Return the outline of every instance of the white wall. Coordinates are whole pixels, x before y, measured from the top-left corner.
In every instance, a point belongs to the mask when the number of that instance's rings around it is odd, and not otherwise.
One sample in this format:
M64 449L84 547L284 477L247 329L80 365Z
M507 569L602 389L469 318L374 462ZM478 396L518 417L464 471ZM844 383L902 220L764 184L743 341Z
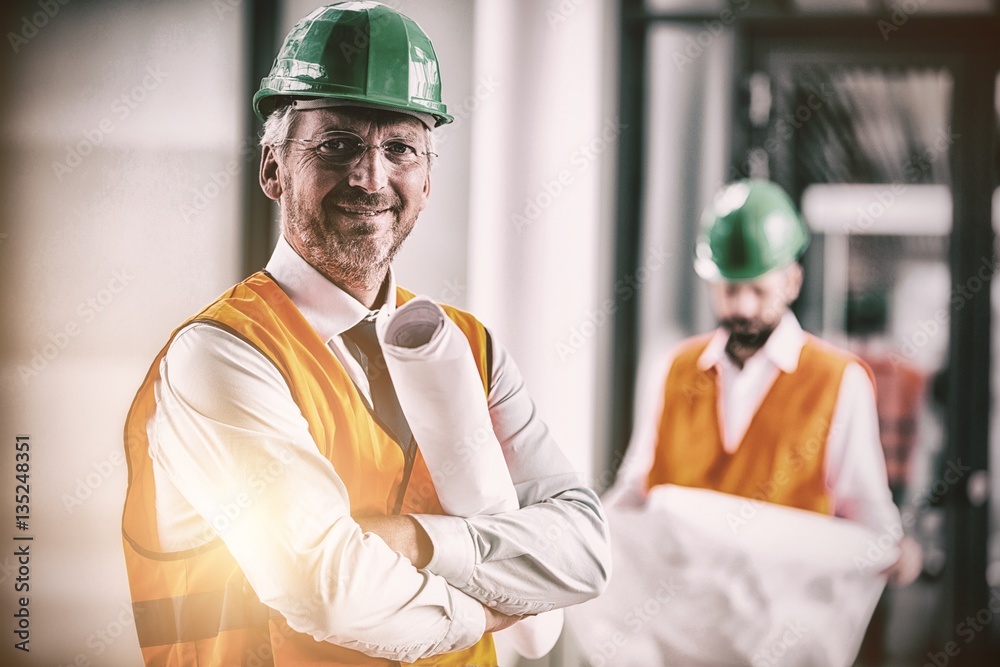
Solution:
M240 160L242 18L239 11L218 15L211 4L192 0L168 2L67 3L15 52L6 39L7 91L0 142L3 154L1 264L7 320L0 345L0 377L5 446L1 458L5 546L0 557L0 596L3 612L0 663L135 665L137 652L120 540L120 519L126 476L120 434L129 402L153 357L174 326L237 279L239 256L238 186L209 189L205 202L196 197L231 160ZM16 434L31 435L30 509L31 561L30 601L31 625L30 654L14 654L9 640L13 608L13 439ZM39 16L39 5L27 2L4 26L13 31Z
M485 101L474 119L470 282L474 307L494 328L519 362L541 412L564 449L580 468L591 472L602 409L608 404L596 380L605 370L601 362L611 334L611 316L606 307L611 261L611 174L621 129L613 101L614 33L613 8L609 3L543 2L484 0L478 3L475 56L478 76L497 83L500 92Z
M640 313L640 336L642 355L645 360L659 358L666 346L693 332L678 329L679 315L683 307L691 307L697 330L705 330L715 324L707 303L707 292L701 280L693 277L693 236L702 212L716 190L729 178L726 173L732 76L733 38L730 33L722 33L703 49L691 51L690 44L706 30L702 27L663 25L650 30L647 113L649 141L646 150L644 181L642 263L652 264L660 253L669 256L663 266L651 271L643 286Z

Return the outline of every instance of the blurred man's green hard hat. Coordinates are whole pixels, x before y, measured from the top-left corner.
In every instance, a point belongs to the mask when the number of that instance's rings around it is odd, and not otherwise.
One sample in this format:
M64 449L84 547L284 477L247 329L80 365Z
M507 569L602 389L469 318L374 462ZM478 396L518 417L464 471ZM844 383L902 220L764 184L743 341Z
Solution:
M263 79L253 101L255 113L262 121L287 99L310 98L357 102L362 105L427 115L438 126L454 121L441 98L441 84L437 59L431 40L414 21L395 10L377 2L355 1L339 3L319 8L297 23L285 39L268 76Z
M801 257L809 242L809 232L791 199L778 185L766 180L747 179L731 183L719 190L702 216L701 229L695 251L695 269L701 277L710 280L742 281L754 279L774 269L789 265Z

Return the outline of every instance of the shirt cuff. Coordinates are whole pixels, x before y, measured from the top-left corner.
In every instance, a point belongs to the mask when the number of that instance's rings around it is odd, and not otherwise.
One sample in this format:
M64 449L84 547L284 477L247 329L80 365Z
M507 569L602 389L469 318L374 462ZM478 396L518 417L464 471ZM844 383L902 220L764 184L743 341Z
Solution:
M432 558L425 569L442 577L457 588L464 589L472 577L477 559L472 537L467 524L463 518L444 515L416 514L411 516L423 527L433 546Z
M392 643L357 641L359 640L339 640L331 637L326 640L360 652L373 657L384 658L408 664L434 656L464 650L476 644L482 637L486 628L486 614L481 603L461 591L440 582L442 587L446 589L450 614L446 615L448 627L444 635L437 642L400 646Z

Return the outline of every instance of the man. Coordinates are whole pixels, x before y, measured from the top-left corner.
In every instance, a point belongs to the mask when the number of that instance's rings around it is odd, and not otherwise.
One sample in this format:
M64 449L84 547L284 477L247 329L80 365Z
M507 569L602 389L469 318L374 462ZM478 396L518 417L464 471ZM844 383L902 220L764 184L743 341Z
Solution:
M917 543L902 534L899 514L888 489L872 381L866 367L854 357L804 332L789 308L799 294L804 274L798 260L808 244L808 231L787 195L774 183L749 179L723 187L705 213L696 253L695 269L708 284L711 305L721 326L713 332L686 340L675 347L649 379L639 398L636 427L616 485L605 501L626 504L639 503L653 486L667 483L708 489L855 520L881 535L888 534L899 540L900 558L885 572L893 584L904 585L918 576L922 561Z
M131 408L124 434L130 474L123 521L125 551L139 642L147 665L396 665L497 665L490 634L522 617L588 600L603 590L609 571L608 533L601 507L539 421L515 364L491 334L469 314L445 306L446 312L468 338L521 509L491 517L443 517L430 476L399 409L373 332L375 315L405 302L413 295L397 287L390 263L427 203L431 188L432 129L452 121L441 101L436 55L428 38L414 22L390 8L372 2L350 2L317 9L293 28L253 101L265 125L260 175L261 189L280 206L282 236L265 270L247 278L178 329L155 361Z

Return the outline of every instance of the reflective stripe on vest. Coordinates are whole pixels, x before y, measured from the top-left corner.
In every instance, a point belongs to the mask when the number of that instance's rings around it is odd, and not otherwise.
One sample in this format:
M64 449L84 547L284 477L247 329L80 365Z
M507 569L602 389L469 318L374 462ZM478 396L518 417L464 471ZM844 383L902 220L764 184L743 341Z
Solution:
M155 406L153 389L168 342L155 360L133 402L125 427L125 446L130 476L123 518L123 542L139 642L146 665L206 665L259 667L265 665L395 665L394 661L372 658L292 630L281 616L261 603L233 557L219 538L182 552L163 552L160 547L155 510L156 493L145 427ZM198 319L234 333L270 359L285 380L320 452L332 463L347 488L352 512L359 515L390 514L403 484L404 459L400 449L373 420L366 405L341 364L275 282L264 273L258 273L239 284L177 330ZM418 451L403 498L403 513L442 513L427 467ZM470 314L445 306L445 312L467 336L486 392L488 388L488 341L484 328ZM479 643L465 650L424 659L413 664L444 667L477 665L495 667L497 663L491 635L486 635ZM413 295L399 288L396 302L402 304Z

